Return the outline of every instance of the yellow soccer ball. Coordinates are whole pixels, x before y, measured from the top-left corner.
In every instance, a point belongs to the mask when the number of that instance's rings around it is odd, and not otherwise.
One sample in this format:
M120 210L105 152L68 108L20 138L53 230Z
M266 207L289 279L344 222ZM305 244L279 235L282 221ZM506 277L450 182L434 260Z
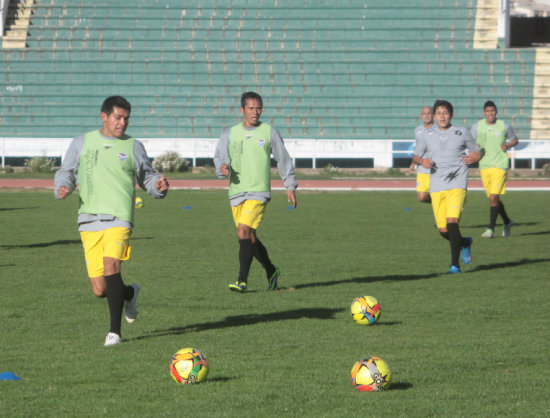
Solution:
M209 370L209 363L205 356L198 350L194 348L188 347L182 349L175 353L171 360L169 365L170 373L173 379L180 384L197 383L203 382L207 377Z
M137 197L135 199L135 207L138 208L142 208L144 205L144 203L142 199L143 198Z
M372 357L364 358L355 363L351 371L351 381L356 390L361 391L380 391L388 388L391 382L391 372L387 363L382 359L378 357L370 356Z
M381 308L379 304L377 299L371 296L364 296L354 299L351 305L351 314L356 323L363 325L371 325L377 322L380 317L381 313Z

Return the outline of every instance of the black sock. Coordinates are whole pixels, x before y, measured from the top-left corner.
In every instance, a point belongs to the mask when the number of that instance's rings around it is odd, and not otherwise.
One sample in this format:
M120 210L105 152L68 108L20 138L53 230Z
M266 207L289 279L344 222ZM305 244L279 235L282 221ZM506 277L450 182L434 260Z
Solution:
M240 282L247 282L249 272L250 268L254 255L254 247L251 239L242 239L238 241L240 245L239 256L240 268L238 280Z
M499 211L499 207L497 206L491 206L490 209L490 218L489 229L493 229L494 230L496 223L497 218Z
M440 234L444 239L449 240L449 233L447 232L440 232Z
M116 274L105 276L107 292L107 298L110 314L110 331L119 335L121 335L121 324L122 312L124 301L124 285L120 273L114 273Z
M135 290L134 287L133 287L129 285L125 285L124 288L124 299L125 301L129 301L133 298Z
M504 224L508 225L510 222L510 220L504 208L504 206L502 202L500 200L498 208L498 213L501 217L503 220Z
M464 240L461 235L459 228L458 223L448 223L447 228L449 236L450 247L451 251L451 260L452 258L451 264L459 268L459 258L461 249Z
M260 240L256 239L254 246L254 257L258 260L265 270L268 278L275 272L276 268L272 263L268 255L267 250Z

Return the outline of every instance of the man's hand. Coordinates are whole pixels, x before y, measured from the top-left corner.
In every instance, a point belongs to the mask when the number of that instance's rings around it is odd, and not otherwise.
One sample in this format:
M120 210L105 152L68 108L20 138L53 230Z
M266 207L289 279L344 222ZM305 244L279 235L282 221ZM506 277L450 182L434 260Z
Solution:
M230 164L224 163L226 164L221 164L220 169L220 171L221 175L226 176L228 176L230 171Z
M295 190L288 190L287 193L288 198L287 200L288 202L292 202L292 207L295 208L297 207L297 203L296 194Z
M431 158L423 158L422 161L421 166L427 169L431 169L433 165L433 162Z
M163 193L167 191L169 187L169 184L165 176L166 175L161 175L161 176L156 182L156 187L159 192Z
M57 190L57 195L59 199L65 199L70 193L70 191L68 187L66 186L60 186Z

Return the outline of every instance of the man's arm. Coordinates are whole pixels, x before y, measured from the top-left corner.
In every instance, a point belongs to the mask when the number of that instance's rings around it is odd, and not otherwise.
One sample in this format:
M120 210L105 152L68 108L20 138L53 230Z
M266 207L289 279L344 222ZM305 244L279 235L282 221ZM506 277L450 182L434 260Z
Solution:
M420 136L415 136L415 147L414 151L413 160L412 160L414 164L419 165L427 169L431 168L433 163L431 158L422 158L427 152L428 148L426 143L424 139Z
M155 198L163 198L166 196L169 186L165 176L159 173L153 168L145 149L143 145L140 141L136 140L134 144L134 165L136 172L136 178L139 186L152 196Z
M291 158L284 144L283 138L278 130L272 127L271 134L271 144L273 157L277 162L277 168L287 190L296 190L298 185L295 178L295 168Z
M476 143L476 141L472 135L471 131L466 128L464 130L465 141L465 145L468 150L468 153L462 157L463 161L468 165L473 164L477 162L482 158L483 154L482 150L479 144Z
M214 162L216 174L219 178L225 178L229 173L230 162L229 151L229 129L225 129L222 133L219 140L215 151L214 158Z
M61 168L55 173L54 180L54 195L56 199L64 199L72 193L76 189L77 183L78 169L81 151L82 151L84 142L84 135L81 135L74 138L71 142L63 160Z
M501 146L501 149L506 152L508 149L512 148L518 144L519 140L514 131L512 127L508 124L506 124L506 140L510 139L508 138L513 138L511 141L503 143Z

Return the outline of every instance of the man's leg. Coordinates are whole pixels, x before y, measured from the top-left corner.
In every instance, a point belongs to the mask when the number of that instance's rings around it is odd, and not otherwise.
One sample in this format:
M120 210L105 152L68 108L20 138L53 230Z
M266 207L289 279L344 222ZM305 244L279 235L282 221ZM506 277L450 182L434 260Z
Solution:
M254 255L254 248L253 239L254 231L249 225L239 224L238 227L239 251L239 271L238 282L242 282L247 283L248 279L249 272Z
M461 233L459 228L458 219L454 218L449 218L449 221L447 225L447 229L449 238L451 253L451 265L458 267L460 266L459 261L461 251L466 254L463 254L463 260L465 264L469 264L471 260L471 255L470 250L471 240L463 237Z
M254 244L254 256L260 263L266 272L268 280L276 271L276 267L272 263L268 255L267 250L260 240L256 237Z

